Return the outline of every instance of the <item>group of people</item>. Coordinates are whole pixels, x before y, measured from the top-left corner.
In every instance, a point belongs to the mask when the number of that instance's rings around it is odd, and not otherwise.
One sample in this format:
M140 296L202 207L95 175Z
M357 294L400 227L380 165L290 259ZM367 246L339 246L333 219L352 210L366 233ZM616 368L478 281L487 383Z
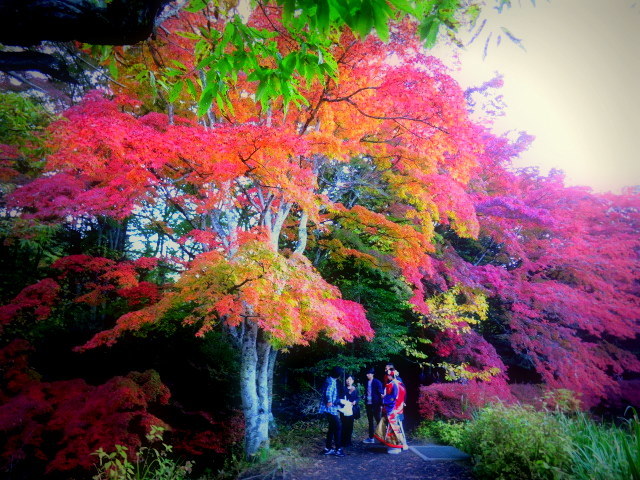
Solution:
M403 427L403 412L406 395L406 388L393 364L386 364L384 383L374 377L376 371L372 368L366 372L365 404L368 422L368 436L363 443L372 444L381 443L387 446L387 453L397 454L408 448ZM360 398L352 375L346 375L344 387L339 381L344 372L342 368L336 366L324 382L320 411L329 420L325 447L322 453L326 455L345 456L344 447L350 447L354 421L360 417Z

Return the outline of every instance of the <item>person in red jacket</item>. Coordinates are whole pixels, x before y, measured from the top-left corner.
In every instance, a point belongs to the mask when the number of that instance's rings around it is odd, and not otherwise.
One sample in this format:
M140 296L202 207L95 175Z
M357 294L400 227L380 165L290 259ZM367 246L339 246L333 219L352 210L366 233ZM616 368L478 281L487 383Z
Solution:
M374 437L388 447L387 453L396 454L408 449L408 447L402 423L404 404L406 396L406 389L403 383L398 380L397 375L397 371L392 367L387 369L387 374L388 382L385 388L385 394L383 398L382 418L377 427Z

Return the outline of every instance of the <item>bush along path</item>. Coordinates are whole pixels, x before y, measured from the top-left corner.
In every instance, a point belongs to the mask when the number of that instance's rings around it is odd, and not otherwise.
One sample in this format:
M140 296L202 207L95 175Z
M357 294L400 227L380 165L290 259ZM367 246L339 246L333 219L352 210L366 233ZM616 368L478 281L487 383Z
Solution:
M398 455L389 455L385 446L379 444L373 445L363 444L360 439L354 439L353 446L345 448L345 457L325 456L320 453L324 447L323 439L319 438L314 445L316 454L306 453L304 465L289 472L282 477L293 480L303 479L308 480L317 479L328 480L369 480L382 477L386 480L470 480L475 479L468 461L456 459L460 452L452 447L426 450L420 447L436 447L425 441L414 442L409 439L410 449Z

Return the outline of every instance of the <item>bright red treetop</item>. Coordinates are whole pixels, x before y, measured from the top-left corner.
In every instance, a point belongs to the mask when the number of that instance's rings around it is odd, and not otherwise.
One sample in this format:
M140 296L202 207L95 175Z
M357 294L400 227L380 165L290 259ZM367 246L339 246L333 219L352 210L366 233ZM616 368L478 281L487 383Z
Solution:
M111 342L119 332L158 318L175 301L195 302L198 306L190 319L201 321L203 334L217 318L234 328L243 319L256 320L262 329L283 344L306 342L325 329L335 340L350 340L356 335L372 336L361 308L340 299L339 291L324 282L310 264L299 255L305 248L307 223L341 222L344 228L352 228L391 255L416 293L412 301L418 310L427 313L421 277L429 271L434 222L448 223L462 236L476 236L479 227L466 187L483 149L479 130L467 117L463 93L435 59L423 55L407 26L400 26L394 34L394 48L372 38L358 43L346 32L335 48L339 78L322 86L311 84L306 94L308 108L284 110L274 103L268 111L245 100L255 93L255 83L241 76L230 96L234 111L214 109L214 116L225 120L207 127L189 119L158 114L136 115L136 103L123 98L110 101L95 93L65 113L65 118L53 125L52 143L57 150L47 160L49 174L22 188L13 196L12 206L29 208L25 217L47 220L88 215L108 215L119 219L131 215L152 216L154 206L168 205L193 227L187 234L176 235L173 226L152 220L191 254L192 262L171 293L155 305L121 318L116 329L90 342ZM364 207L335 204L318 187L317 173L325 165L345 162L356 156L373 165L403 207L401 222L390 221L385 211L373 212ZM389 235L393 241L371 240ZM255 17L256 24L265 23L263 18ZM281 42L284 56L287 42Z

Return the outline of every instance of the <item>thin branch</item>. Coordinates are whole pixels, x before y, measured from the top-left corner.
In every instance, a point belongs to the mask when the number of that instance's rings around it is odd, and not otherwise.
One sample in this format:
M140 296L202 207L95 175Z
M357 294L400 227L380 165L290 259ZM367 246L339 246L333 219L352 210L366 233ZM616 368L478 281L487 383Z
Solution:
M78 55L75 57L83 63L90 67L95 71L98 72L108 80L113 83L125 89L130 90L130 88L120 83L112 77L106 73L105 69L101 67L95 65L83 58L82 55Z
M25 78L13 72L10 71L5 73L9 74L8 75L23 83L24 83L37 90L48 95L48 92L41 87L31 82Z
M316 116L324 100L323 99L327 91L327 85L326 82L318 102L309 115L308 119L305 122L301 128L299 134L301 135L305 133L309 126L311 122Z
M255 278L248 278L244 280L240 283L232 286L228 289L229 293L234 293L239 291L242 287L248 283L258 279L263 278L263 275L261 275Z
M334 102L348 101L348 100L352 99L350 98L361 92L367 90L376 90L380 88L379 86L374 86L376 87L363 87L358 89L350 94L343 97L335 98L330 98L324 97L321 99L329 103Z
M407 129L403 125L399 123L399 120L403 120L422 123L427 125L440 131L444 133L449 134L449 132L441 127L433 124L426 120L404 116L395 116L391 117L372 115L365 112L356 104L352 100L348 99L346 102L353 106L360 114L366 117L379 120L390 120L394 121L404 128Z

